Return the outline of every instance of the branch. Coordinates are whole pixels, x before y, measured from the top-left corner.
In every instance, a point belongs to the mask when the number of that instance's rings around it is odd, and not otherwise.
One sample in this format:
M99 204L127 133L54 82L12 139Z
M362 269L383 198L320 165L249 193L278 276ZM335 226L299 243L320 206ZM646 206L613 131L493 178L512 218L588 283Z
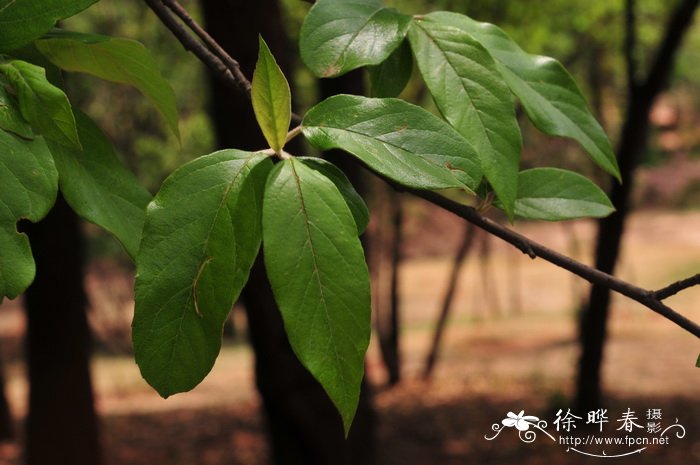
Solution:
M577 261L523 236L480 214L472 207L460 204L431 191L424 191L413 189L407 189L413 194L443 208L511 244L533 259L538 257L567 270L579 276L592 283L604 286L636 301L668 319L700 339L700 326L661 302L664 297L691 286L686 283L694 278L700 285L700 277L696 276L670 286L675 292L668 294L667 288L655 292L641 288ZM396 188L407 190L402 187L390 182Z
M166 6L176 14L188 27L191 31L195 33L206 46L212 52L224 63L236 80L238 85L244 89L246 93L250 94L251 88L251 84L243 74L240 68L240 64L227 53L188 13L184 7L175 0L162 0L162 4Z
M523 236L482 215L472 207L460 204L431 191L426 191L405 188L377 173L381 177L396 189L407 191L436 205L456 215L509 243L533 259L539 257L573 273L592 283L604 286L638 302L666 318L700 339L700 326L664 304L663 299L695 284L700 284L700 277L696 276L680 281L658 291L652 291L641 288L577 261ZM176 4L176 0L144 0L187 49L191 51L220 77L250 95L250 83L241 73L238 78L221 58L190 33L183 25L168 9L165 4L172 5ZM663 80L654 75L647 81ZM697 4L698 0L687 0L688 4ZM214 50L222 50L217 44ZM676 15L673 20L680 21ZM207 34L208 40L213 40ZM186 15L192 22L190 15Z
M700 273L693 276L676 282L654 292L653 291L653 295L656 299L660 301L670 297L684 290L697 285L700 285Z
M193 53L206 65L214 72L216 76L240 90L250 97L250 83L241 73L238 78L218 56L211 51L201 42L188 31L183 23L178 20L168 9L162 1L158 0L145 0L145 2L155 13L161 21L173 34L181 43L185 49Z
M182 5L176 0L143 0L151 8L161 21L181 43L185 49L193 53L219 78L237 90L242 92L250 99L252 86L250 82L242 72L239 63L234 59L196 22ZM301 117L292 112L292 121L295 126L301 123Z

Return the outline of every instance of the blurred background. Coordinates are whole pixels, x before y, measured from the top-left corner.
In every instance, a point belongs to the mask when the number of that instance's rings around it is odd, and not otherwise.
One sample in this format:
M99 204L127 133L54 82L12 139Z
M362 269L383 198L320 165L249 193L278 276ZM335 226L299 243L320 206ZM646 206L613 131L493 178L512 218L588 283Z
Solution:
M560 408L582 415L601 406L608 409L612 428L620 414L630 408L641 418L648 409L663 409L663 424L682 423L688 434L617 463L700 463L700 370L694 367L700 346L696 338L633 301L609 294L541 260L534 260L434 206L393 190L361 168L332 153L361 190L373 214L364 239L373 282L374 333L367 359L361 404L348 441L343 440L340 420L320 388L295 360L287 344L262 268L256 264L250 283L225 329L223 349L211 374L195 390L163 400L143 381L133 360L130 338L135 268L119 244L96 226L58 217L48 220L49 235L62 235L61 221L73 221L82 237L74 254L55 255L32 235L32 247L59 270L48 289L33 285L26 297L0 304L0 356L5 387L0 404L0 464L334 464L584 464L600 462L539 439L531 445L505 433L493 442L484 439L509 411L535 415L551 423ZM643 288L656 289L700 271L700 28L692 23L697 1L619 0L452 1L398 0L388 3L409 14L446 9L499 25L528 52L556 57L570 70L617 149L625 181L622 188L597 169L574 142L543 136L520 114L524 143L522 167L555 166L581 171L609 191L619 211L612 220L551 223L515 222L514 229L576 259L615 273ZM136 91L74 74L66 78L71 101L98 121L130 169L154 194L164 178L182 163L226 146L254 150L264 146L247 100L207 74L196 58L185 51L142 1L104 0L64 24L65 28L137 39L149 48L179 97L181 144L169 133L156 113ZM296 44L301 23L312 3L295 0L221 0L183 1L184 5L240 63L250 77L257 54L257 34L261 32L291 81L296 112L301 114L320 99L338 93L363 93L367 79L363 71L320 83L300 63ZM700 289L690 289L668 300L669 305L695 321L700 320ZM401 96L434 110L430 97L416 75ZM65 285L58 281L75 270L79 279ZM299 142L293 153L318 154Z

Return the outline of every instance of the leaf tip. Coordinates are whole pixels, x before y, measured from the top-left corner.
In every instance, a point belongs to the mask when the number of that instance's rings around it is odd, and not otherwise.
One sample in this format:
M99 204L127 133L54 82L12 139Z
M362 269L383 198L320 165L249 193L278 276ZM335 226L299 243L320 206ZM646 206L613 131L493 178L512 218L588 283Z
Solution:
M359 392L358 396L354 404L350 405L346 405L342 407L336 404L336 407L340 415L343 426L343 430L345 439L347 439L349 435L352 428L353 422L356 415L357 409L359 402Z
M254 112L259 126L266 140L275 153L279 153L285 145L291 119L291 91L287 80L262 36L259 34L259 53L252 81L251 96Z
M259 57L262 52L263 54L263 50L269 52L269 48L266 43L262 35L263 34L258 34L259 50Z

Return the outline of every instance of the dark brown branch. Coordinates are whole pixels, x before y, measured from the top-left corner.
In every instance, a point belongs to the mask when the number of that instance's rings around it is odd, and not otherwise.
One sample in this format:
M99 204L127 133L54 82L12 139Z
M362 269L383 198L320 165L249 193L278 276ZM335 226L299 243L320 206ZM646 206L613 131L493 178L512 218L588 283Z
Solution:
M525 237L480 214L473 208L450 200L434 192L409 189L411 193L443 208L511 244L532 258L539 257L571 272L583 278L592 283L602 285L636 301L668 319L700 339L700 325L683 316L664 304L656 297L654 292L644 289L588 266Z
M235 76L233 73L221 59L190 33L182 22L171 13L162 1L158 0L145 0L145 3L151 8L161 21L173 34L178 39L185 49L193 53L207 66L213 70L218 77L231 84L249 96L250 94L250 83L241 73L240 77Z
M447 210L471 223L511 244L533 259L539 257L573 273L591 282L611 289L638 302L666 318L700 339L700 325L692 321L665 305L654 291L644 289L588 266L525 237L480 214L476 209L450 200L434 192L406 188L384 178L388 182L398 190L409 192ZM171 14L160 0L144 0L187 49L196 54L199 58L222 78L235 84L238 89L245 89L246 80L242 83L232 74L230 69L213 53L187 31L180 21ZM667 78L667 73L653 71L664 67L660 65L671 59L662 52L681 41L682 34L673 32L665 40L650 74L645 82L644 87L652 87L663 84ZM671 17L670 26L682 25L691 16L699 0L689 0Z
M193 53L207 66L214 71L216 76L243 93L250 99L252 84L242 72L239 63L234 59L196 22L182 5L175 0L143 0L151 8L161 21L181 43L185 49ZM292 123L296 125L301 124L301 117L292 112Z
M191 52L213 71L221 79L240 90L250 99L251 83L241 70L240 64L229 55L192 17L182 5L175 0L144 0L151 9L161 21L180 42L185 49ZM295 113L292 113L292 124L301 124L301 117Z
M234 59L194 20L182 5L175 0L162 0L162 4L166 6L180 18L187 26L191 31L195 33L211 52L213 52L225 65L229 69L239 85L244 89L246 93L250 93L251 89L251 84L241 71L239 63Z
M670 297L684 290L697 285L700 285L700 273L693 276L676 282L654 292L653 293L653 297L660 301Z

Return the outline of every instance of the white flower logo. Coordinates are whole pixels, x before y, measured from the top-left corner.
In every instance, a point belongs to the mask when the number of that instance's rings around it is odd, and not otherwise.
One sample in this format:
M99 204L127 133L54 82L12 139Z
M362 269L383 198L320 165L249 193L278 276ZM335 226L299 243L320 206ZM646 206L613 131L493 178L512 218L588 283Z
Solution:
M491 428L495 433L490 437L485 434L484 438L489 441L495 439L504 429L515 427L518 431L518 435L522 442L529 443L534 442L537 436L537 432L530 429L531 427L547 435L553 441L557 440L545 430L547 426L547 422L535 416L528 415L524 415L524 410L521 410L517 415L512 412L508 412L505 418L500 423L494 423Z
M537 416L524 415L524 410L521 410L517 415L512 412L507 412L507 418L502 420L502 424L507 427L511 427L515 426L519 431L527 431L532 424L536 425L539 420Z

